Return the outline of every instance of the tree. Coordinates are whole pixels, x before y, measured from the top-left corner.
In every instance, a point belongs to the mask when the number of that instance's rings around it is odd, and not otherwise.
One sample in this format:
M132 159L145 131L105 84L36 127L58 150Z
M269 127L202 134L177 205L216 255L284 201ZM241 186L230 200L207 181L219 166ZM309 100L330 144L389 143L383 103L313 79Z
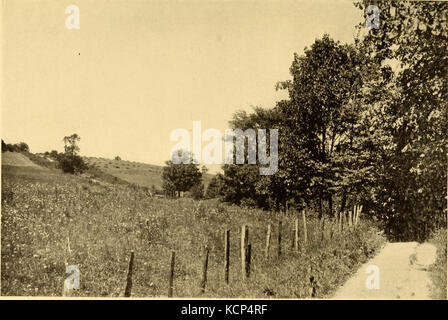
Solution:
M447 20L448 6L447 2L390 2L382 1L377 3L381 14L381 27L358 39L359 44L378 65L395 65L396 69L387 85L388 89L385 95L378 94L378 89L369 82L363 89L367 93L363 99L369 114L364 119L365 125L379 137L371 142L379 155L375 160L375 178L376 186L370 190L368 205L385 224L388 235L399 240L423 240L437 227L446 226L447 146L448 117L447 112L448 86L446 76L448 72L448 55L446 51L448 44ZM355 6L364 11L368 3L360 0ZM372 95L383 96L380 100L371 99Z
M114 160L119 161L121 161L121 157L117 156L114 158Z
M183 162L179 164L175 164L170 160L165 162L165 165L162 172L163 188L169 195L174 196L177 192L177 196L180 197L180 192L185 192L189 190L194 186L200 184L202 179L202 174L197 164L192 162L185 164Z
M7 150L7 146L3 140L2 138L1 143L2 152L6 152Z
M68 155L74 155L78 154L79 150L80 150L78 145L76 144L80 141L80 137L75 133L69 136L66 136L63 138L65 154Z
M82 158L78 154L79 150L80 150L77 144L80 140L80 137L76 133L69 136L63 137L64 146L64 150L65 150L64 154L58 154L56 152L58 164L60 169L67 173L75 174L77 173L81 173L87 169L88 167Z
M348 161L347 157L353 135L353 129L357 121L360 106L355 102L363 80L362 73L365 57L352 45L344 45L331 39L327 34L321 39L316 40L310 48L305 48L304 56L295 55L290 70L293 80L279 83L279 88L288 89L290 99L278 104L284 119L280 130L284 132L281 145L283 151L280 161L286 171L286 177L289 187L286 191L288 198L292 197L299 198L300 194L306 200L316 199L318 203L319 216L323 216L323 201L327 201L330 216L334 213L333 206L334 196L339 193L345 193L342 182L342 172Z
M259 172L260 164L226 164L222 166L224 174L218 178L221 185L219 189L222 200L235 204L250 203L266 209L282 201L284 194L283 190L278 182L280 175L281 167L275 175L267 176L260 176ZM282 120L278 108L266 109L259 107L254 107L253 112L249 114L244 111L239 111L234 114L232 119L229 123L232 129L240 129L244 131L248 129L277 129ZM250 146L247 138L245 138L244 163L248 163L248 150ZM269 138L267 138L266 146L268 153L270 149ZM257 150L259 141L256 139L254 148Z
M49 157L54 160L58 160L59 155L60 155L56 150L52 150L49 154Z
M212 177L212 178L207 187L206 194L205 193L206 198L210 198L208 199L222 197L224 194L224 176L220 173L219 173Z
M20 143L15 146L17 146L17 150L20 152L29 152L29 148L28 144L24 142L20 142Z
M81 157L77 155L71 155L63 154L60 158L58 164L59 162L59 168L66 173L74 174L78 173L82 173L84 171L88 168L87 166Z
M190 192L193 199L198 200L202 199L204 196L204 186L202 182L199 182L191 187L189 191Z

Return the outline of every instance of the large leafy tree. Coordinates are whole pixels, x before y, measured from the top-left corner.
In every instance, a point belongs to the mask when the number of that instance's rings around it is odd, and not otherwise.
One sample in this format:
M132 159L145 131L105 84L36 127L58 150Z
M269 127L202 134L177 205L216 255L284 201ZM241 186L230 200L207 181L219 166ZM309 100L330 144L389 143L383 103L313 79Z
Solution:
M370 84L363 89L371 95L382 96L381 100L369 99L369 94L364 95L364 102L368 111L363 119L377 134L377 139L372 141L379 155L376 164L376 177L377 187L371 189L370 204L385 222L389 234L399 239L413 239L424 240L432 229L445 224L447 172L447 102L448 44L447 24L448 2L390 2L382 1L377 3L380 10L380 28L372 30L358 40L360 45L377 64L395 66L394 74L384 95ZM368 4L364 2L359 2L355 5L364 11ZM357 27L363 29L364 24Z
M180 192L185 192L189 190L193 187L201 184L202 180L202 174L197 164L191 161L190 163L183 163L175 164L170 160L165 162L166 165L163 167L162 176L163 184L163 188L169 195L174 196L177 194L178 198L180 196ZM189 159L192 159L191 154Z
M327 34L322 39L318 39L301 57L296 53L290 70L293 80L279 83L280 87L288 90L290 99L279 104L284 120L282 126L284 133L282 144L282 161L293 189L302 192L294 194L308 200L316 199L320 217L323 213L323 202L327 200L329 213L333 214L333 202L335 194L342 193L346 198L347 186L350 182L344 181L344 170L349 167L350 157L352 153L354 128L358 118L360 106L357 102L358 94L363 82L362 74L365 63L364 58L357 50L355 46L344 45L331 39ZM302 186L297 185L298 180Z
M80 173L89 168L80 155L78 154L80 150L78 143L81 139L80 136L75 133L71 135L63 138L65 153L57 155L58 165L60 169L67 173L75 174Z
M260 164L248 164L248 151L251 146L245 138L245 164L225 164L223 167L224 174L220 178L222 182L221 194L224 201L238 204L243 203L256 205L264 208L277 207L283 201L285 190L282 186L274 186L279 176L279 172L273 175L261 176L259 172ZM266 129L268 135L271 129L278 129L281 122L281 115L278 108L266 109L259 107L254 107L253 112L249 113L242 111L236 112L229 124L234 129L242 129L240 130L253 129L256 133L258 129ZM269 137L267 137L266 145L268 155L270 152ZM258 150L258 139L256 137L254 153Z

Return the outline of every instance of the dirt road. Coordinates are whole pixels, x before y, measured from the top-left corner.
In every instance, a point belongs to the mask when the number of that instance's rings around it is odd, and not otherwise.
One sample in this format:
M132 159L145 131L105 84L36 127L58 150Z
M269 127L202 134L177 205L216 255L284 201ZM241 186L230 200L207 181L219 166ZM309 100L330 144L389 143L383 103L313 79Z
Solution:
M379 254L362 266L355 275L342 286L331 299L431 299L429 292L429 286L431 282L427 268L436 261L436 248L430 244L419 244L416 242L404 242L402 243L387 243L379 253Z

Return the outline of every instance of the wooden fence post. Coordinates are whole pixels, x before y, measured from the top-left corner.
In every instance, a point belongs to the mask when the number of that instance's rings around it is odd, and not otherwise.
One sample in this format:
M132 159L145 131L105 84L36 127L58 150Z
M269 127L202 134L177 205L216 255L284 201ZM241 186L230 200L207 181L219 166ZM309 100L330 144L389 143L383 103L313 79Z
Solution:
M304 232L304 243L306 246L307 242L307 230L306 217L306 213L304 208L302 211L303 224Z
M132 250L130 254L130 258L128 270L127 279L124 296L126 297L130 297L131 296L132 284L132 275L134 260L134 251Z
M352 210L349 210L349 211L348 226L351 227L352 225Z
M168 297L172 297L173 296L174 284L174 278L175 260L175 251L172 251L171 260L170 274L169 281L169 286Z
M251 244L248 244L247 246L246 253L247 251L246 268L246 278L249 278L250 276L250 272L251 256Z
M281 254L281 249L282 233L282 221L280 217L278 228L278 258L280 258Z
M338 215L338 229L341 234L342 232L342 211L340 211Z
M246 237L248 234L246 225L243 225L241 231L241 266L242 276L244 280L246 277L246 245L247 241Z
M268 224L266 238L265 255L265 259L268 260L269 258L270 239L271 237L271 224Z
M361 205L359 206L358 215L358 220L359 222L359 217L362 212L362 210L363 206Z
M325 235L324 237L325 233L325 218L322 218L322 222L321 237L321 242L324 241Z
M224 264L224 278L226 283L228 284L229 282L229 267L230 247L230 230L226 230L224 234L225 236L224 242L225 242Z
M299 219L297 218L295 218L294 223L294 248L295 252L298 252L299 250Z
M330 239L332 240L334 236L334 231L335 225L337 228L337 221L336 217L335 217L330 220L330 225L331 229L330 230Z
M292 222L292 228L289 230L291 230L290 234L291 232L291 239L290 237L291 243L291 249L294 249L294 236L295 232L294 225Z
M357 206L356 204L353 208L353 215L352 220L353 218L352 225L355 226L355 223L357 211Z
M204 259L202 277L201 288L201 292L204 293L205 291L206 284L207 280L208 259L209 255L209 249L206 245L205 250L205 255Z

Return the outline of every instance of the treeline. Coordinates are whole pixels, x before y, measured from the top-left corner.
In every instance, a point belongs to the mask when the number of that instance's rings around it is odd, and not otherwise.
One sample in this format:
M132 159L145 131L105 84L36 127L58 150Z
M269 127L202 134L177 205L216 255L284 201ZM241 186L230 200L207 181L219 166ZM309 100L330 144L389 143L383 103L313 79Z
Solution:
M340 44L327 35L317 40L301 55L295 54L290 70L292 79L278 83L277 88L289 91L289 98L278 102L272 109L255 108L252 113L237 112L230 123L232 128L248 129L266 128L279 130L279 147L278 172L271 176L260 176L256 165L223 165L223 173L215 176L205 193L210 197L218 197L227 202L283 211L290 206L313 208L320 216L327 215L332 216L356 204L362 204L365 212L383 222L387 235L398 240L425 240L432 230L446 225L447 165L447 99L448 89L446 76L448 72L447 37L447 3L409 2L382 2L377 3L381 13L381 27L356 38L354 44ZM366 6L360 2L355 5L364 11ZM356 29L366 29L364 23Z
M21 142L16 144L6 144L3 140L1 141L2 147L2 152L29 152L29 146L25 142Z
M63 172L73 174L78 174L83 172L88 169L88 166L79 154L79 150L78 142L80 141L80 137L76 133L63 138L64 146L64 153L59 153L55 150L43 153L45 157L54 161L56 165L55 167L62 170ZM32 161L42 166L48 167L52 167L47 161L36 155L31 153L27 144L23 142L16 144L6 144L2 139L2 152L19 152L25 154Z

